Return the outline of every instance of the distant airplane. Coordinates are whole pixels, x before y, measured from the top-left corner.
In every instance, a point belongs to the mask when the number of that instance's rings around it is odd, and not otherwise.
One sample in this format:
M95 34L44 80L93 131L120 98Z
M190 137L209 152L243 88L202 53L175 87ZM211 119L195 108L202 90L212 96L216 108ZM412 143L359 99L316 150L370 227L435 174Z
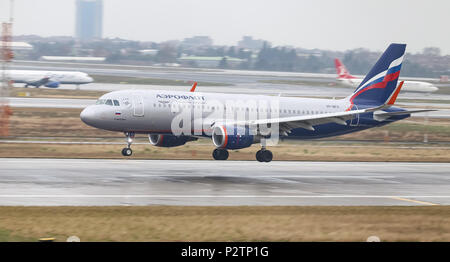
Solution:
M78 85L85 84L93 82L93 79L87 74L82 72L60 71L46 71L24 70L8 70L9 78L15 83L24 83L25 87L32 86L38 88L41 86L52 88L57 88L61 84L71 84Z
M355 88L359 86L363 79L352 76L341 61L336 58L335 61L335 67L338 75L337 79L338 83L344 86L353 87ZM416 92L420 92L429 93L434 92L438 90L438 88L434 86L430 83L418 81L404 81L402 89L403 91Z
M410 117L412 113L431 111L418 109L410 110L393 107L403 83L397 84L406 46L405 44L391 44L352 94L343 99L320 99L237 94L203 93L195 91L195 83L190 92L159 90L125 90L110 92L100 97L96 104L86 107L80 114L81 120L88 125L101 129L122 132L126 135L128 146L121 151L124 156L132 155L131 144L136 133L147 134L152 145L162 147L171 147L180 146L200 138L210 138L215 147L212 155L215 160L226 160L229 155L228 150L235 150L249 147L253 144L260 143L262 148L256 154L256 159L261 162L270 162L274 156L267 148L270 139L287 138L302 140L336 136L381 126Z

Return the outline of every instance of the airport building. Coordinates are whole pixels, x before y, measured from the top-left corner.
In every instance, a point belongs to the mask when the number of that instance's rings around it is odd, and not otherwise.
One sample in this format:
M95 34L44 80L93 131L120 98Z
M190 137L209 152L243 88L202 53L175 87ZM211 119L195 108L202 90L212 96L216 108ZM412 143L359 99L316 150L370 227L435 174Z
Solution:
M268 45L270 45L270 43L266 41L258 39L253 39L253 37L251 36L243 36L242 40L239 41L237 45L238 45L239 48L243 48L253 50L260 50L263 46L265 41Z
M76 0L76 36L79 40L86 41L103 38L102 37L103 8L103 0Z

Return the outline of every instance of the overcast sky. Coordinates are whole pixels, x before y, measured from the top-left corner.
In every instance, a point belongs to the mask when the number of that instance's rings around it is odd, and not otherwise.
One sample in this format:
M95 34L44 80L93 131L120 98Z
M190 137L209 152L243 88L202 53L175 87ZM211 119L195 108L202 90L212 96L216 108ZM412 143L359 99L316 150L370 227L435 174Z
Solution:
M276 45L287 45L299 47L335 50L344 50L362 47L380 51L384 50L390 42L408 43L408 52L417 52L428 46L436 46L441 48L443 54L450 54L450 1L446 0L423 1L419 0L378 0L374 1L342 0L221 0L104 0L104 18L103 31L104 37L117 37L134 40L159 41L181 39L195 35L210 35L216 44L234 45L246 34L258 39L265 39ZM15 35L34 34L45 36L64 35L73 36L75 31L75 0L15 0L15 23L13 31ZM9 11L9 0L0 0L0 21L6 21Z

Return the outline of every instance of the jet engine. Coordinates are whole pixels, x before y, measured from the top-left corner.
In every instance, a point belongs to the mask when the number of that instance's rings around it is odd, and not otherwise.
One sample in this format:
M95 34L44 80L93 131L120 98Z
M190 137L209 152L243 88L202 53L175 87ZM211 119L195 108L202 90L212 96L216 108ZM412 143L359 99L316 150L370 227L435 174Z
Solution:
M219 148L234 149L240 149L244 148L249 147L253 144L259 142L259 138L256 136L251 134L250 130L246 127L224 126L217 126L213 129L212 138L213 142L215 146Z
M160 147L174 147L183 145L190 141L195 141L198 139L194 137L184 136L165 135L159 134L149 134L149 140L152 145Z
M60 84L60 82L54 81L50 81L46 83L45 86L45 87L54 88L58 88Z

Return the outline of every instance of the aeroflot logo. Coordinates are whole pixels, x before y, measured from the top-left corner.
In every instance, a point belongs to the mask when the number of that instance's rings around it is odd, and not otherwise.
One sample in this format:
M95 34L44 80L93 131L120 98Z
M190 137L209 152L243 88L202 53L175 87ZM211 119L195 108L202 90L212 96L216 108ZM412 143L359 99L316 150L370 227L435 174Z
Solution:
M184 95L180 95L162 94L157 94L156 96L157 98L170 99L176 99L193 100L205 100L205 97L203 96L198 96Z

